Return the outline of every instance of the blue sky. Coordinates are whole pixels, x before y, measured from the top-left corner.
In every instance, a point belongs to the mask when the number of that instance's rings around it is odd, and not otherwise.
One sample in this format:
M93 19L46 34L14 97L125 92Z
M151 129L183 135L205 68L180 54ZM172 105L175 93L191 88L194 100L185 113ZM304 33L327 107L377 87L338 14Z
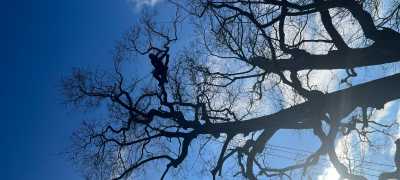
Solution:
M75 0L61 1L45 0L27 1L16 1L2 2L2 21L1 34L2 54L0 70L2 86L1 91L1 128L0 133L1 169L2 179L79 179L79 175L71 166L60 153L65 150L71 134L78 126L83 115L64 105L60 89L60 82L61 78L71 72L73 67L111 67L111 53L116 41L135 23L136 15L133 6L128 4L126 0Z

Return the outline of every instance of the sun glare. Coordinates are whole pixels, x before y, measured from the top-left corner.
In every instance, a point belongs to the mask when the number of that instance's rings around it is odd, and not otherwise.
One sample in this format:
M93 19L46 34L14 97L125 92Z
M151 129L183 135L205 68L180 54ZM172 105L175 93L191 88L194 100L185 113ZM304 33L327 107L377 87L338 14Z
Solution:
M323 174L319 176L318 175L318 180L337 180L341 177L340 176L332 165L331 166L325 169Z

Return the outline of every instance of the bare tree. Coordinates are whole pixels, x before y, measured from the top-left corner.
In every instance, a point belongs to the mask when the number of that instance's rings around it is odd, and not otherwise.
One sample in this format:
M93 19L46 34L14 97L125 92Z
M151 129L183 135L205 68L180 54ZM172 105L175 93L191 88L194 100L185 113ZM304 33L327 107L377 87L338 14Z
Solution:
M218 149L218 156L197 164L210 171L213 178L223 175L224 166L234 166L230 169L235 177L254 179L264 176L285 179L297 178L290 172L301 171L301 177L312 177L311 169L320 162L322 156L328 156L330 162L343 179L366 179L365 174L355 171L335 150L339 138L354 135L358 137L353 141L364 142L371 146L375 144L369 139L376 134L393 136L391 128L396 126L396 119L386 124L372 118L377 109L382 109L386 103L400 98L400 74L395 72L385 77L381 75L370 81L351 81L361 76L358 72L369 72L366 67L377 65L385 67L400 60L400 2L388 0L208 0L192 0L187 2L169 1L184 11L182 16L179 12L171 23L157 25L148 14L142 20L142 27L135 27L116 48L113 73L78 70L63 81L66 100L80 107L107 107L110 116L95 122L87 122L74 134L71 157L93 179L121 179L143 175L156 163L163 164L164 170L160 176L163 180L171 168L183 168L190 154L205 156L203 152ZM319 148L300 161L286 167L273 167L266 162L268 141L282 129L295 130L310 130L318 140ZM171 53L171 47L178 42L178 26L185 22L183 16L195 21L193 30L202 42L197 41L189 48L176 53ZM151 62L152 75L147 78L134 77L129 79L123 69L124 62L133 56L136 63L141 58ZM329 71L338 76L337 81L326 79L335 88L329 88L313 81L323 71ZM399 178L398 168L395 172L382 172L380 179ZM271 106L273 110L263 111L267 106ZM394 163L399 167L397 155Z

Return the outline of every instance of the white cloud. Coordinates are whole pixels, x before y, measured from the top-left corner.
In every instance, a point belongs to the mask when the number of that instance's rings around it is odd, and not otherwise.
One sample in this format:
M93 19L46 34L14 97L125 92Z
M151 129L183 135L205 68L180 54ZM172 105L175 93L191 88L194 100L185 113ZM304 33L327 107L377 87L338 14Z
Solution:
M371 117L373 121L384 124L388 124L393 121L393 119L399 123L400 123L400 109L395 107L399 107L398 106L399 101L390 101L384 105L384 108L380 110L377 110ZM381 149L381 153L383 154L387 154L391 156L393 155L396 149L394 143L390 142L392 143L389 143L387 148ZM400 137L400 127L399 128L399 129L390 132L393 136L394 140ZM380 138L379 137L375 135L376 138ZM390 137L385 137L388 138Z
M393 106L395 105L396 101L391 101L385 104L383 109L379 110L377 110L377 112L373 114L373 120L374 120L378 122L383 122L381 121L386 120L385 118L390 114L390 110L391 111Z
M356 158L353 155L354 151L353 147L354 148L351 144L354 140L355 138L356 140L355 134L350 134L350 135L342 137L339 138L336 145L335 150L337 155L339 159L345 166L349 167L349 163L343 160L347 159L352 159ZM317 180L336 180L340 179L340 175L339 174L331 163L329 163L329 166L324 169L322 174L318 176ZM354 168L354 165L351 167L349 168ZM355 163L357 162L353 162L351 163Z
M398 121L396 122L400 124L400 107L397 112L396 121ZM398 138L400 138L400 125L399 127L397 137Z
M396 120L396 121L399 125L400 123L400 108L398 108L397 111L396 118L395 116ZM390 152L392 154L394 154L396 150L396 147L394 143L392 145L391 143ZM398 134L395 135L395 139L394 140L398 139L399 137L400 139L400 126L399 126L396 133Z
M336 170L334 166L330 163L329 162L329 166L324 169L322 175L320 175L318 176L318 180L338 180L340 177L339 173ZM335 149L336 153L339 154L343 154L344 152L344 146L346 139L343 137L341 137L338 141L336 146ZM340 155L339 158L340 160Z
M329 167L324 170L323 174L318 176L318 180L337 180L341 177L340 176L336 170L333 166L334 165L330 165Z
M145 6L149 6L151 7L156 5L156 4L161 2L163 0L128 0L128 2L134 4L136 8L140 9L141 8Z

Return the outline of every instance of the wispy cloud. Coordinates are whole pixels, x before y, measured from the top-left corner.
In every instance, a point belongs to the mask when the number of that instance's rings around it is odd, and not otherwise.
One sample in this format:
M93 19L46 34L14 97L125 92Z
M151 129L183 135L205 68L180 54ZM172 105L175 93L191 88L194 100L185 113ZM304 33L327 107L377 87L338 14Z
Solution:
M368 158L364 160L375 162L377 162L389 165L391 165L393 158L395 147L393 142L391 142L383 148L378 150L373 150L369 151L367 144L363 143L359 144L357 139L356 134L353 133L348 136L340 138L335 149L342 163L351 168L354 173L359 174L364 172L364 175L370 178L373 176L377 176L380 172L393 170L391 168L385 165L384 167L378 166L375 164L362 164L365 157L373 157L372 159L368 160ZM393 101L386 104L382 110L377 110L370 119L378 123L387 124L395 118L400 122L400 110L399 101ZM324 170L322 174L318 176L318 180L334 180L339 179L339 175L334 167L330 163ZM381 134L372 134L369 139L375 142L383 142L385 138L390 138ZM350 165L345 159L349 159L353 160L350 167ZM390 133L399 136L400 128L398 132L392 132ZM343 156L344 154L347 158Z
M352 159L353 157L351 153L348 153L352 151L352 147L348 145L349 141L350 143L354 137L351 135L349 136L343 136L338 139L335 149L335 151L338 155L339 160L343 163L344 158L348 158ZM322 174L318 176L318 180L336 180L340 179L340 175L335 168L330 162L329 165L324 169ZM346 163L345 163L346 166L350 165Z
M128 0L128 2L134 4L137 9L140 9L146 6L152 7L161 2L162 1L164 0Z
M397 114L396 119L397 123L399 123L400 125L400 108L397 109ZM397 138L400 138L400 126L398 130Z

